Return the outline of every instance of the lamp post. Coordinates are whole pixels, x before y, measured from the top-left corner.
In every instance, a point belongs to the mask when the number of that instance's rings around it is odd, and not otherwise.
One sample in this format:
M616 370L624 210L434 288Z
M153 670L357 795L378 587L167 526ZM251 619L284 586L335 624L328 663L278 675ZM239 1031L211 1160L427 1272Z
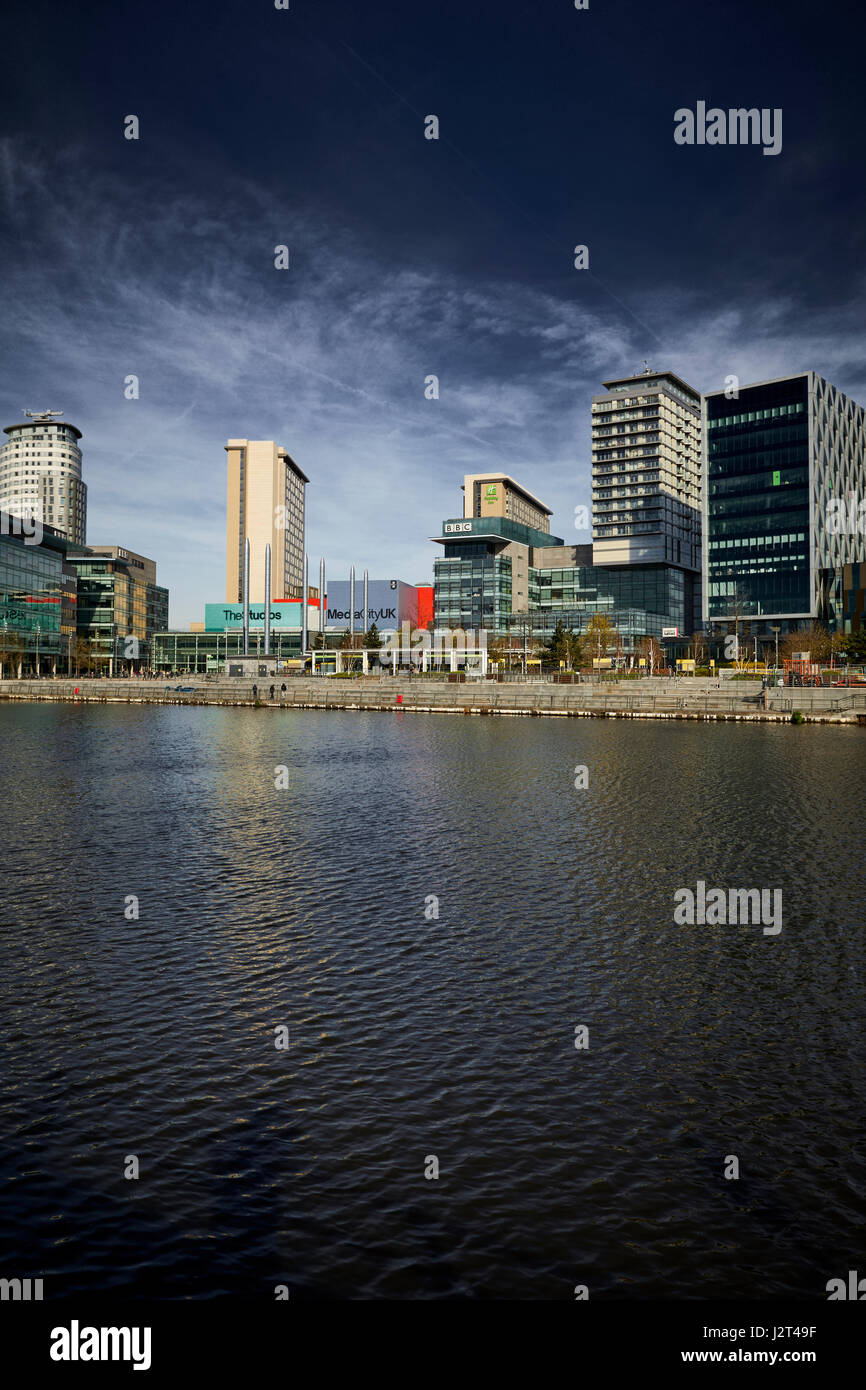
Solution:
M39 660L39 641L41 633L41 625L37 623L35 631L36 637L36 675L38 679L40 673Z
M775 658L774 675L777 680L778 678L778 650L779 634L781 629L779 625L772 625L770 630L774 633L775 639Z

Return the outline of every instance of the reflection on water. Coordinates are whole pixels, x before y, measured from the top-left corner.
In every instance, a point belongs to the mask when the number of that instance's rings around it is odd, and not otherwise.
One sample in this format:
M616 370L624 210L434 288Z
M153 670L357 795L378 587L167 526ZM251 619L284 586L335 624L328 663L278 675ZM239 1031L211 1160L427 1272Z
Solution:
M37 705L1 708L4 760L4 1075L0 1092L4 1210L0 1273L45 1276L47 1296L81 1290L196 1298L231 1292L268 1297L281 1281L298 1297L566 1297L582 1282L594 1297L823 1297L826 1281L862 1263L863 731L321 712ZM697 883L783 890L784 929L774 938L755 927L676 927L673 893ZM724 1180L725 1156L739 1156L741 1180ZM140 1180L122 1178L128 1154L140 1158ZM574 789L575 765L589 767L589 789ZM440 1179L424 1180L426 1156L438 1156ZM577 1024L589 1027L589 1050L574 1048ZM277 766L289 767L289 790L274 789ZM289 1026L289 1050L273 1046L278 1025ZM123 915L128 896L139 898L139 920Z

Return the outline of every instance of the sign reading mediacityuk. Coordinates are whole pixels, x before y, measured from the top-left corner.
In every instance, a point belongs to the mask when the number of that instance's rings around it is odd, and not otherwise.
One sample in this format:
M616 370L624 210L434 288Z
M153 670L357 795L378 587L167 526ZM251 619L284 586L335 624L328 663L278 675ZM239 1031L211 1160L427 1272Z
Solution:
M414 627L417 623L417 591L415 587L396 580L370 580L368 584L368 608L365 616L363 582L356 580L354 596L354 627L356 632L367 631L374 623L379 631L396 629L406 620ZM326 628L346 629L351 626L350 585L347 580L332 580L327 583Z

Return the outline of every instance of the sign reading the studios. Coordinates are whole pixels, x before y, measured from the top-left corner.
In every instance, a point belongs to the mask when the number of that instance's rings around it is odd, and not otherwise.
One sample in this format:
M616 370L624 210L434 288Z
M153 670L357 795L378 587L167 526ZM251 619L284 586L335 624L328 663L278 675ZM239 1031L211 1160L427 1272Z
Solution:
M205 631L222 631L226 629L242 628L243 622L243 606L239 605L210 603L205 605ZM270 623L272 628L284 629L299 628L301 620L300 612L301 604L297 603L281 603L272 605L270 613ZM264 605L250 604L250 627L264 628Z

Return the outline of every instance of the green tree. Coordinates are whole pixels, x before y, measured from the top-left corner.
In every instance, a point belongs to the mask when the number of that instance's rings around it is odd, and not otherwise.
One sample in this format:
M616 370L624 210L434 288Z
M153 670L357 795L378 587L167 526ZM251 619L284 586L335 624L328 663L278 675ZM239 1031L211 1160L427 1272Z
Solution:
M353 643L352 636L348 628L347 628L342 635L340 642L340 649L343 651L352 649Z
M566 626L560 618L556 624L547 652L551 661L557 663L562 662L571 669L580 664L582 659L582 649L580 637Z
M846 656L851 663L857 664L866 662L866 627L861 627L858 631L840 636L839 649L842 654Z
M368 630L364 635L364 647L373 650L378 650L382 647L383 642L375 622L373 622Z

